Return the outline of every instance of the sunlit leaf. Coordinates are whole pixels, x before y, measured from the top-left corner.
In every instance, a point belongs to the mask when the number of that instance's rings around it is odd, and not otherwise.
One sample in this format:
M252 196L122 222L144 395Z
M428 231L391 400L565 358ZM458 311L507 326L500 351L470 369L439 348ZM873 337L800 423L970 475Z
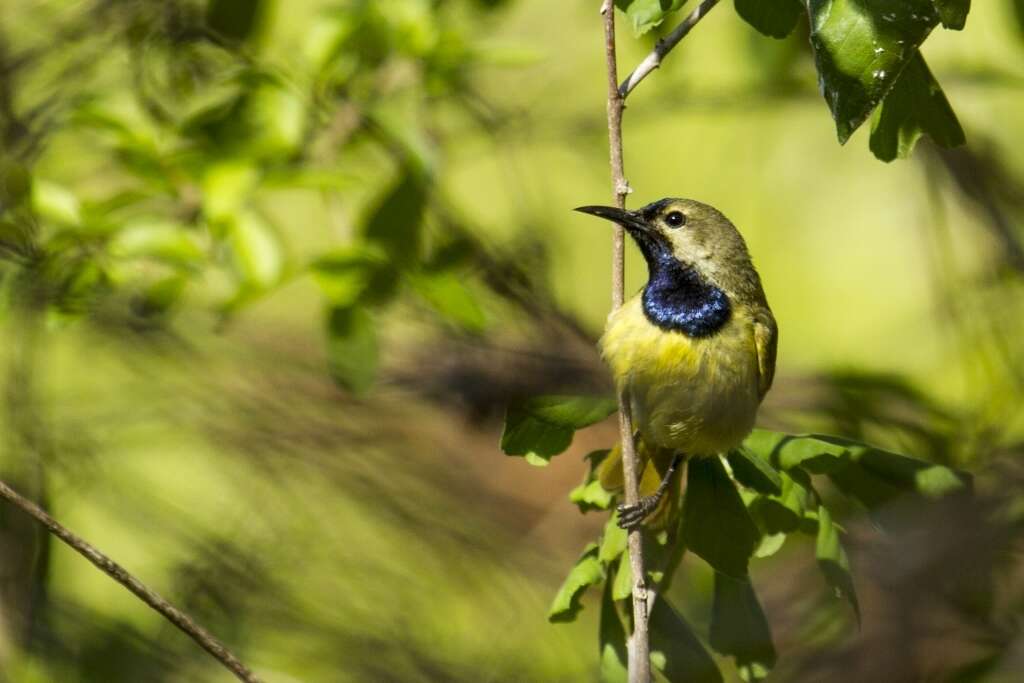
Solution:
M599 553L599 559L607 565L617 559L624 554L627 546L627 539L628 535L626 531L618 526L617 522L618 518L617 512L613 512L609 517L605 525L602 535Z
M634 586L632 567L629 560L628 554L623 554L617 564L617 568L612 586L612 597L616 600L624 600L631 597Z
M280 241L273 229L261 215L251 210L242 210L229 222L228 244L231 250L232 262L245 285L261 289L269 287L278 282L283 272L284 258Z
M616 7L623 11L629 19L637 36L644 34L663 22L666 16L679 9L685 4L687 0L615 0Z
M203 213L214 229L231 220L247 201L258 180L258 171L249 161L229 160L213 165L207 169L202 179Z
M843 144L865 120L890 89L939 19L932 0L806 0L811 20L811 40L822 91L836 124L839 141Z
M597 477L598 469L603 461L608 457L610 451L606 449L591 452L585 458L588 464L587 472L582 483L568 493L570 501L577 505L581 512L587 512L594 509L605 510L610 506L613 500L613 494L603 487Z
M613 399L597 396L547 396L528 399L508 405L501 441L501 449L508 455L531 455L544 461L564 451L571 443L575 430L599 422L617 410L617 402Z
M357 394L365 393L372 385L376 377L378 360L377 336L372 314L360 307L333 307L328 310L327 319L327 345L329 366L332 375L338 383Z
M953 147L965 143L964 132L942 89L929 70L923 57L918 53L909 62L890 91L876 110L872 124L870 147L875 156L884 161L888 161L909 156L919 138L927 133L941 147Z
M81 224L81 208L79 200L71 190L64 186L46 179L36 178L31 186L32 207L38 215L59 225L73 227Z
M764 35L780 39L789 35L795 28L801 16L806 12L801 0L734 0L735 9L744 20Z
M338 306L347 307L361 300L371 286L380 270L389 268L387 258L380 250L362 245L355 245L344 248L335 249L321 256L312 263L310 268L315 280L329 301Z
M585 549L569 573L559 590L548 612L548 620L552 622L572 622L582 608L580 601L587 588L601 582L604 577L604 571L598 556L598 545L592 542Z
M717 570L735 577L746 576L748 561L759 541L760 534L732 481L717 456L691 459L688 465L688 477L683 509L683 536L687 547Z
M770 628L749 578L736 579L717 573L714 579L714 595L709 640L712 647L718 652L735 658L737 669L744 681L762 680L770 672L776 661L776 654L772 641Z
M121 258L151 258L184 267L195 267L201 265L207 256L204 246L196 232L175 223L159 219L134 221L122 228L111 242L109 248L110 255Z
M818 510L818 531L816 543L816 557L820 568L826 580L839 596L844 597L849 601L859 621L860 617L859 604L854 586L847 555L841 544L838 530L832 520L831 515L826 507L820 506Z
M690 626L669 603L666 596L659 596L650 615L650 633L651 661L654 666L669 683L721 683L722 677L714 661L694 633Z

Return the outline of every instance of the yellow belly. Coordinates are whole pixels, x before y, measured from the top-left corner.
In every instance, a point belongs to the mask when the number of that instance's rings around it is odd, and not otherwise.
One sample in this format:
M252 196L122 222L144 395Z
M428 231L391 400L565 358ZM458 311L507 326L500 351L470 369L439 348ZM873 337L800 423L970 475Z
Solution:
M610 366L618 388L627 390L632 402L634 422L645 441L655 445L679 450L689 455L708 455L725 452L739 444L752 429L760 401L758 364L752 319L744 308L737 307L728 323L714 335L706 338L691 338L681 333L664 331L647 321L638 295L610 316L601 344L602 354Z

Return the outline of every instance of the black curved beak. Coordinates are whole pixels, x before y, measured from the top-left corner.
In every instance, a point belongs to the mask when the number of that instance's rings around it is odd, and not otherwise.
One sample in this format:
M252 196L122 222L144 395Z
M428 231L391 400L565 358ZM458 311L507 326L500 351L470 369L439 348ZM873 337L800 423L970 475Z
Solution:
M635 230L646 233L651 232L651 228L639 213L614 207L594 205L578 207L573 210L600 217L619 224L631 231Z

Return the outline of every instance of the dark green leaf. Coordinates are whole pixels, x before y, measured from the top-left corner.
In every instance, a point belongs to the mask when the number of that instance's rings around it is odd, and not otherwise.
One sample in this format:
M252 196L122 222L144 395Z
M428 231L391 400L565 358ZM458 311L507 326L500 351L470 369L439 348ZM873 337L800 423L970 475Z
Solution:
M870 141L870 148L876 157L884 161L908 157L920 136L927 134L940 146L948 148L964 144L965 136L958 120L943 91L929 70L923 57L918 53L909 62L890 91L877 109L873 120Z
M970 10L971 0L933 0L943 26L948 29L961 30L964 28L967 16Z
M931 0L806 0L811 21L811 39L822 92L834 118L840 143L844 143L865 120L894 84L906 65L914 56L918 47L938 22L938 15Z
M582 608L580 601L587 588L602 581L604 577L604 571L598 556L598 545L592 542L585 549L577 562L569 573L555 597L548 614L548 620L553 623L574 621L577 615Z
M660 24L667 15L679 9L685 4L687 0L616 0L615 5L627 15L637 36L644 34Z
M751 514L759 521L762 529L768 534L796 531L800 528L807 510L816 506L811 491L811 483L806 473L797 469L781 473L782 486L779 495L760 495L750 505Z
M839 596L847 599L853 608L859 623L860 619L859 603L856 595L847 555L840 542L839 531L835 525L827 508L821 505L818 509L818 531L816 545L816 557L820 568L826 580Z
M1018 31L1021 35L1021 37L1024 37L1024 0L1011 0L1011 4Z
M513 404L507 408L504 429L501 440L501 449L508 455L523 455L533 464L545 464L551 457L564 451L571 443L575 430L595 423L607 417L617 409L617 401L605 397L561 396L533 397Z
M709 640L712 647L722 655L734 656L741 678L746 681L760 680L767 676L776 661L776 653L773 646L770 628L749 578L739 580L716 573L714 580L714 595Z
M748 23L764 35L780 39L786 37L794 30L800 17L806 11L801 0L734 0L735 8L738 14Z
M689 625L668 602L666 596L661 596L656 602L650 616L651 661L669 683L721 683L722 677L714 661L693 632Z
M242 42L251 38L255 35L265 13L267 3L263 0L211 0L207 6L206 19L207 25L219 36L235 42Z
M423 218L427 199L426 189L422 176L408 169L379 199L365 219L362 234L368 242L381 248L397 266L404 267L413 264L420 256Z
M599 632L600 661L601 681L605 683L625 683L628 679L628 655L626 647L626 634L615 602L612 597L612 589L611 582L606 582L604 587L601 610Z
M376 377L378 354L376 333L372 314L360 307L332 307L327 314L328 357L331 374L341 385L356 393L363 393L371 387Z
M770 465L768 461L750 450L741 447L730 452L728 456L728 461L736 479L741 484L762 493L777 495L782 492L782 480L777 470Z
M748 561L759 541L760 535L735 487L718 458L693 458L688 464L688 478L683 510L683 535L686 546L717 570L735 577L746 576Z

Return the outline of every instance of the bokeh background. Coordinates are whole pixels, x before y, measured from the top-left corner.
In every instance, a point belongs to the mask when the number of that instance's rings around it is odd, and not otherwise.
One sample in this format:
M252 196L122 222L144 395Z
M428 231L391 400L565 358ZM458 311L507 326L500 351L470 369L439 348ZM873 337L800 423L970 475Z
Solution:
M525 395L605 391L609 383L594 347L609 306L611 248L608 228L570 209L609 200L602 36L596 1L484 0L250 0L8 0L0 6L0 370L2 477L196 617L269 681L596 681L596 606L592 597L574 625L549 625L545 612L568 567L603 520L579 514L565 496L584 474L583 454L616 440L612 420L578 434L570 451L540 470L497 449L504 405ZM632 206L667 196L689 196L718 206L744 232L781 329L777 382L762 411L763 426L836 433L968 470L976 476L974 499L892 507L896 523L883 532L854 507L842 518L864 616L861 625L815 574L810 543L792 539L778 555L751 568L777 641L779 681L1013 681L1024 666L1023 470L1024 434L1024 6L1018 1L976 2L963 33L937 31L923 49L967 132L967 147L942 151L923 139L911 159L885 164L871 157L863 130L842 148L816 83L805 27L783 42L761 37L723 2L630 98L624 129ZM0 507L0 681L230 681L209 657L116 584L6 505ZM706 636L711 573L700 560L686 556L671 598ZM618 42L623 71L643 57L658 33L635 39L623 21ZM627 290L643 285L644 264L629 251Z

